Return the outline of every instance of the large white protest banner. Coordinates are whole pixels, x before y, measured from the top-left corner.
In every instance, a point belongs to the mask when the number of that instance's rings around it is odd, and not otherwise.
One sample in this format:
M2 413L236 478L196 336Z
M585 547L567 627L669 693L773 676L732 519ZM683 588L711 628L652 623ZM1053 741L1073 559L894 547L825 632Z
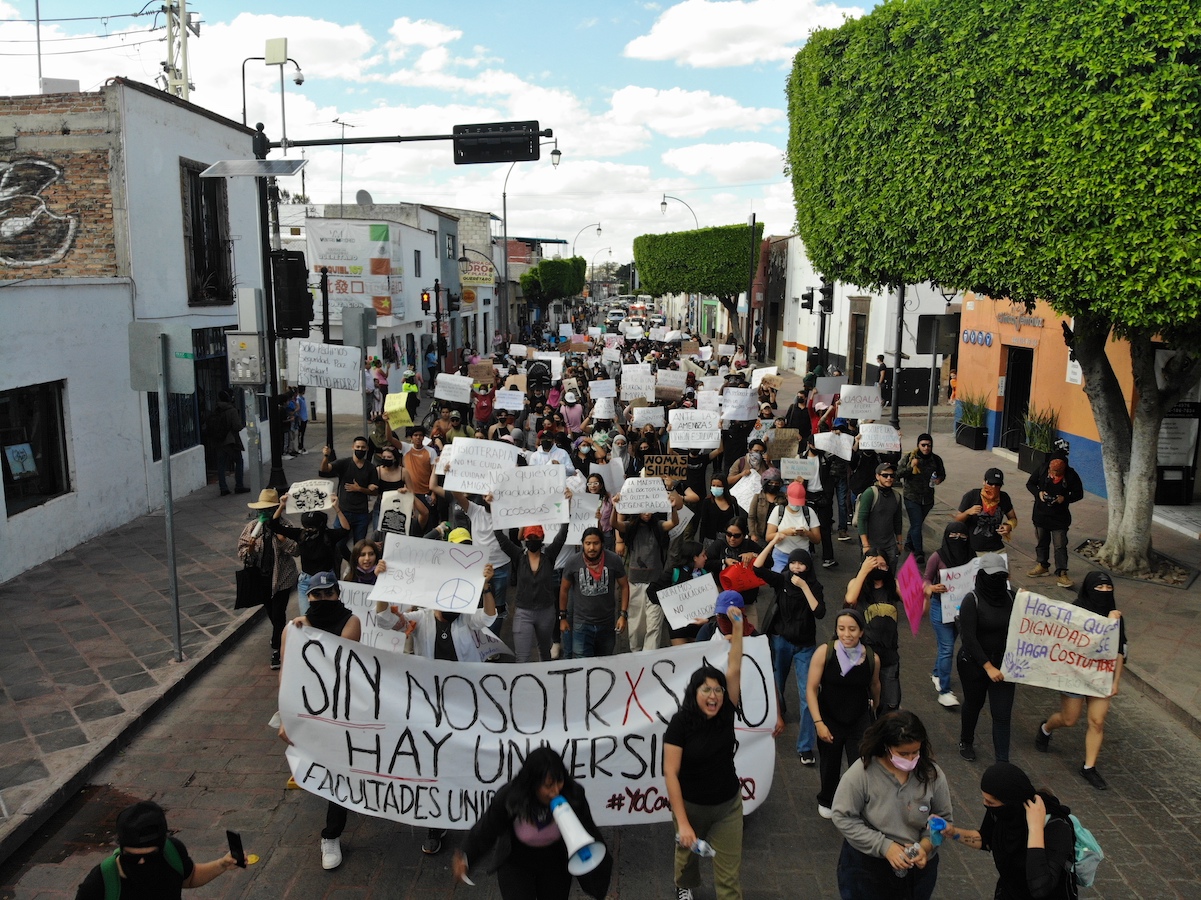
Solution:
M595 400L592 416L593 420L614 420L616 416L613 398L607 397L603 397Z
M849 461L852 455L854 444L854 439L852 435L834 432L815 433L812 437L814 446L818 449Z
M641 397L652 402L655 398L656 382L655 375L636 366L624 365L622 372L620 400L629 401Z
M632 423L634 427L640 428L644 425L648 424L658 427L664 426L664 409L661 407L639 407L632 410Z
M816 476L819 469L819 460L815 457L800 457L798 458L787 458L779 460L779 468L782 479L787 482L793 481L798 479L807 480Z
M519 412L523 410L525 405L525 396L523 392L516 390L502 390L497 392L496 397L495 404L498 409L508 410Z
M940 601L943 624L950 624L957 619L963 598L974 589L976 576L980 568L978 557L961 566L941 569L939 575L939 583L946 586L946 591L932 595L932 600L936 598Z
M436 378L435 393L435 398L455 403L469 403L471 398L471 392L473 381L470 376L462 376L445 373L439 373Z
M671 507L665 484L661 478L655 477L646 478L629 478L625 480L616 505L617 511L625 515L647 512L670 512Z
M726 387L722 395L723 399L723 420L728 421L747 421L756 419L758 415L757 393L748 388L734 388Z
M414 493L392 490L382 494L379 501L380 512L379 527L381 531L399 534L408 534L414 501Z
M881 399L878 385L870 385L862 386L843 384L840 388L839 415L846 418L862 420L867 419L879 419L881 415Z
M547 530L552 526L568 522L569 516L568 501L564 494L566 474L563 465L540 465L508 469L499 474L492 489L491 515L494 528L499 530L539 524Z
M876 423L860 425L860 449L893 452L900 452L900 435L891 425Z
M707 619L714 615L715 603L718 593L717 584L711 574L684 581L670 587L659 590L658 596L661 607L672 628L683 628L698 619Z
M670 821L670 807L661 768L662 732L679 707L691 674L704 663L726 669L729 642L715 641L593 659L505 665L443 661L373 648L306 627L289 631L279 693L279 713L290 742L286 759L299 786L356 812L418 826L467 830L483 812L497 789L516 775L529 751L545 743L561 754L572 774L588 792L597 825L615 827ZM772 787L776 751L772 732L777 716L768 638L759 635L744 641L736 764L745 811L752 812L764 802Z
M370 597L374 601L440 609L451 612L472 612L479 607L480 596L484 581L483 571L487 560L485 551L476 547L386 533L383 555L387 570L379 575Z
M715 449L721 442L720 415L716 411L693 409L671 409L669 413L670 429L669 436L671 449Z
M296 342L296 366L295 383L309 387L359 391L362 384L363 361L362 350L357 347L336 345L300 340Z
M1096 615L1070 603L1051 599L1026 590L1019 590L1013 606L1002 667L1005 681L1044 687L1058 691L1101 697L1109 697L1112 688L1120 637L1120 621Z
M757 390L765 377L778 375L778 366L771 366L769 367L758 367L752 371L750 385L752 389Z
M458 438L449 446L454 446L454 459L443 480L443 487L447 490L478 494L488 494L502 470L516 468L519 451L516 447L505 442L471 438Z
M603 380L596 380L589 383L589 393L593 400L597 400L607 398L614 399L617 395L617 386L615 381L607 379Z
M582 541L582 534L585 529L591 527L599 527L597 515L601 502L601 498L598 494L578 493L573 493L570 503L570 518L568 531L565 540L566 545L580 545Z
M337 491L335 480L317 479L293 483L288 491L285 509L288 513L301 514L312 511L324 511L332 508L332 503Z

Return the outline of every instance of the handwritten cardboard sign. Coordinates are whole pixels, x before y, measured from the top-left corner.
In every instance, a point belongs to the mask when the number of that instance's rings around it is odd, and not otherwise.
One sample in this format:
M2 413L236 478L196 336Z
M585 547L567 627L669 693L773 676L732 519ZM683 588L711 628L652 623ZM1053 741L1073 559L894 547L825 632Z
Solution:
M408 410L407 400L409 393L400 392L398 393L390 393L385 397L383 413L391 430L404 434L403 429L414 425Z
M527 375L523 374L509 375L504 382L505 389L518 391L524 394L527 389Z
M606 333L603 338L605 348L618 348L623 346L625 341L624 335L617 333Z
M296 342L296 383L310 387L358 391L362 388L363 351L358 347L326 344L301 340Z
M616 506L617 511L625 515L638 514L644 512L670 512L671 506L664 482L658 477L627 478L621 490L619 500Z
M633 416L632 423L634 427L640 428L645 425L649 424L655 427L662 427L664 424L664 411L662 407L654 407L644 406L633 408Z
M590 472L599 474L609 495L613 495L619 493L625 481L624 468L621 460L611 459L606 463L602 465L593 464Z
M502 390L497 392L495 403L496 408L504 410L519 412L524 409L525 401L525 396L523 392L516 390Z
M563 370L564 364L562 354L557 352L535 352L534 358L548 362L551 367L551 376L552 380L561 380L563 376Z
M1043 687L1058 691L1105 698L1111 692L1116 666L1121 621L1096 615L1072 604L1052 599L1021 589L1013 606L1002 669L1006 681Z
M606 397L595 400L592 416L595 420L612 420L616 418L616 414L614 406L614 399Z
M779 460L779 467L782 479L786 482L797 480L807 480L817 476L819 469L819 460L815 457L796 457L792 458L783 458Z
M813 434L813 445L818 449L849 461L852 455L854 443L854 439L852 435L834 432Z
M669 411L670 429L670 444L673 449L714 449L721 444L720 414L714 411L694 409L674 409Z
M573 331L572 325L569 323L561 323L558 327L558 333L560 337L570 339L572 335Z
M601 498L598 494L580 493L573 493L570 503L568 531L565 540L566 545L579 546L582 541L582 534L585 529L598 526L597 514L601 503Z
M624 401L629 401L641 397L649 401L656 399L656 379L653 373L644 371L633 366L623 366L620 398Z
M469 376L463 376L446 373L439 373L436 378L435 393L435 398L454 403L461 403L465 404L470 402L473 379Z
M666 454L650 454L644 457L644 477L660 477L667 485L674 485L676 481L687 477L688 471L688 459L686 455L674 452Z
M590 344L587 340L573 341L568 344L568 352L579 353L587 353L591 348Z
M468 376L475 382L485 385L489 385L493 383L495 378L495 370L494 365L490 362L483 363L471 364L468 367Z
M699 342L694 340L686 340L681 342L681 355L698 355L700 350Z
M732 344L719 344L717 349L718 357L732 357L736 351L736 345Z
M842 377L821 377L816 380L815 389L817 402L823 402L828 405L832 405L835 398L839 393L843 382Z
M938 598L941 604L942 622L948 625L959 617L959 611L963 598L974 589L977 571L979 571L979 558L977 557L962 566L940 569L939 582L947 587L947 591L932 596Z
M539 525L546 529L550 526L566 523L569 518L568 500L564 495L566 474L563 465L517 467L500 473L492 488L491 514L495 529L515 528L530 525Z
M606 347L602 352L602 361L606 363L621 363L621 351L615 347Z
M839 388L840 400L839 413L842 417L861 420L866 419L880 419L882 407L878 385L859 386L844 384Z
M860 425L860 448L866 450L900 452L900 435L891 425L871 423Z
M587 329L587 336L590 338L599 338L602 332L599 326L589 326Z
M589 386L589 392L593 400L598 400L604 398L616 398L617 394L617 385L615 381L606 379L592 381Z
M719 392L711 390L702 390L697 393L697 408L703 410L720 411L721 405L721 396Z
M661 607L672 628L683 628L698 619L707 619L714 615L715 606L718 590L714 578L710 575L705 575L659 590L658 595Z
M444 479L443 486L447 491L459 491L483 495L490 491L503 470L517 467L518 448L505 442L470 438L458 438L453 442L454 452L453 462Z
M796 456L799 448L799 430L790 428L773 428L767 432L765 436L767 444L767 457L772 460L781 460Z
M751 470L730 489L730 494L739 504L744 511L749 509L755 496L762 492L762 479L759 473Z
M384 492L380 498L380 516L379 523L381 531L405 535L409 533L409 526L414 503L414 495L409 491L402 492L393 490Z
M332 508L332 503L337 491L335 480L317 479L293 483L288 492L285 511L289 513L300 514L313 511L324 511Z
M529 349L526 345L517 343L511 343L509 346L509 355L515 359L524 359L528 357Z
M387 564L386 571L378 576L376 584L370 595L371 601L404 604L453 612L468 613L478 608L484 580L483 571L488 560L486 551L481 548L389 533L385 535L383 558Z
M749 388L738 388L726 387L723 393L723 420L728 421L748 421L757 419L759 409L756 392Z
M778 366L772 366L770 367L761 367L757 368L752 371L750 385L752 389L757 389L763 381L766 376L778 376Z
M720 392L724 384L724 378L719 375L704 375L699 378L701 387L705 390Z

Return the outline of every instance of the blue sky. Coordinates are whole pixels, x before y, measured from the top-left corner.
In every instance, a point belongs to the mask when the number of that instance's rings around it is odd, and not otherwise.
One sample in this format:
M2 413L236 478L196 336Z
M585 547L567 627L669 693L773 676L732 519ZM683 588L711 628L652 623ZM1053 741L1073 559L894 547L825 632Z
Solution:
M304 1L253 6L219 0L192 0L187 9L202 19L200 37L189 41L193 103L241 120L241 63L248 56L262 56L267 38L287 37L289 54L306 73L302 87L286 80L288 136L293 139L337 136L344 120L348 136L449 133L454 124L533 119L554 130L564 159L556 170L544 159L517 164L508 179L509 233L574 239L580 229L600 220L602 235L589 227L579 236L575 252L592 260L626 262L636 235L694 227L688 208L673 201L660 213L664 192L689 204L703 226L744 222L753 211L772 234L790 233L795 217L781 159L788 138L784 88L792 56L813 28L835 26L866 8L805 0L696 0L586 4L563 2L416 4L322 4ZM305 188L314 203L336 203L366 188L377 202L412 201L501 212L502 184L509 166L453 166L449 142L347 150L342 181L338 148L308 150ZM78 79L87 91L116 74L153 84L166 52L162 16L138 15L140 4L113 0L42 0L43 75ZM0 0L0 81L9 93L37 92L36 56L33 23L34 0ZM251 61L246 66L248 121L264 121L271 137L279 139L279 69ZM81 41L80 36L123 33L119 36Z

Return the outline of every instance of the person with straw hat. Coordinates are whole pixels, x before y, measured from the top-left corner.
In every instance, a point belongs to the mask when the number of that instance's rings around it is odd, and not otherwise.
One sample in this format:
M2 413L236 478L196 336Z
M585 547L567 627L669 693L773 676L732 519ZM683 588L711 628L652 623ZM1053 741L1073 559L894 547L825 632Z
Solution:
M286 503L287 494L281 497L275 489L268 488L261 491L257 500L246 505L256 514L239 535L237 554L244 566L257 568L263 573L267 587L262 602L266 605L272 626L270 667L274 670L280 669L280 648L289 597L299 578L295 557L299 555L299 546L296 541L282 534L275 533L265 528L267 522L274 519L277 525L290 526L282 517Z

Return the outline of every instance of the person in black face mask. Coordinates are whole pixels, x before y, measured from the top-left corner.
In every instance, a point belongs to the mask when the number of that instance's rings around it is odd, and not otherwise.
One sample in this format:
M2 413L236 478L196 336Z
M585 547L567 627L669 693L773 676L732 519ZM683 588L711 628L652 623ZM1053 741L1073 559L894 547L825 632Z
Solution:
M1078 896L1074 869L1075 837L1069 809L1055 795L1043 790L1036 791L1027 775L1017 766L1007 763L996 763L988 768L981 778L980 787L986 812L979 830L973 831L949 824L944 833L944 845L953 842L992 853L999 877L995 891L995 900L1027 900Z
M1016 685L1005 681L1001 668L1015 595L1009 587L1006 557L993 553L979 555L980 569L977 573L974 590L963 598L959 619L962 643L957 666L964 692L961 714L960 754L966 761L974 761L977 756L973 747L975 728L986 697L990 704L993 744L997 762L1008 762L1012 711Z
M121 811L117 817L118 850L90 871L78 889L75 900L100 900L109 896L105 882L115 876L119 885L118 897L130 900L141 898L180 899L182 889L200 888L225 872L237 867L238 863L229 852L217 860L205 863L196 863L191 859L183 842L167 834L167 823L163 809L153 801L141 801Z
M328 514L322 511L312 511L301 514L301 528L295 528L284 523L282 519L272 518L264 524L265 529L294 541L298 544L301 571L298 582L298 599L301 616L306 613L309 605L308 591L311 578L319 572L336 570L339 560L338 549L344 541L350 525L334 497L333 510L337 518L338 528L332 530L328 525ZM288 495L284 494L280 499L285 501Z
M518 663L536 661L533 652L537 645L539 661L551 661L551 646L557 631L556 617L559 582L555 575L554 566L565 542L568 526L563 524L549 546L544 545L544 529L540 526L528 526L520 529L521 546L510 540L505 530L495 530L495 537L511 561L512 578L515 584L514 599L515 609L512 622L514 649Z
M370 526L369 498L379 493L377 470L368 460L369 446L366 436L356 436L352 444L352 458L334 461L331 447L323 447L320 475L336 475L339 483L339 504L350 525L352 543L364 539Z

